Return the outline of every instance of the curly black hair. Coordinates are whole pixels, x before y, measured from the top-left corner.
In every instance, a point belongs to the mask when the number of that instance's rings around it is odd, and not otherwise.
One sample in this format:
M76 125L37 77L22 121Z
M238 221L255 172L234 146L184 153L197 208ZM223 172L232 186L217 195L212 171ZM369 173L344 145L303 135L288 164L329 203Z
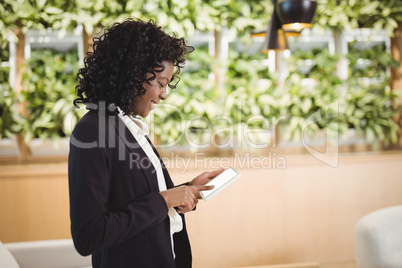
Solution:
M137 97L145 94L145 89L142 84L155 79L155 72L162 72L164 68L161 62L166 61L173 63L176 68L172 78L169 84L169 88L175 88L179 80L178 75L185 62L185 56L195 48L188 46L184 38L177 38L176 35L171 36L167 34L152 20L145 22L139 19L128 19L120 23L116 23L104 31L103 35L93 38L93 52L88 52L84 60L85 67L80 69L77 76L80 84L76 86L76 91L78 98L74 100L75 107L79 103L92 103L96 104L103 100L106 105L113 103L118 106L126 114L132 114L131 110L134 106L133 100ZM146 73L150 73L154 74L150 78L146 79ZM177 82L172 82L177 79Z

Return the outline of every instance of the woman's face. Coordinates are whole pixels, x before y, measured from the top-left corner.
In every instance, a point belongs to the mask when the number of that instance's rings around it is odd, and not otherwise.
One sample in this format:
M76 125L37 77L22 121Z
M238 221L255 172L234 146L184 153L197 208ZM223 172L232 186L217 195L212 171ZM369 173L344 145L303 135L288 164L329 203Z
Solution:
M156 76L154 80L149 81L149 85L147 82L143 82L143 86L146 90L145 94L134 99L134 106L133 113L140 116L144 118L148 115L151 110L155 109L155 105L157 105L161 100L165 100L167 96L167 92L166 89L172 77L174 70L174 65L170 62L165 61L161 63L165 69L161 72L155 72ZM151 73L147 73L146 78L148 79L154 75Z

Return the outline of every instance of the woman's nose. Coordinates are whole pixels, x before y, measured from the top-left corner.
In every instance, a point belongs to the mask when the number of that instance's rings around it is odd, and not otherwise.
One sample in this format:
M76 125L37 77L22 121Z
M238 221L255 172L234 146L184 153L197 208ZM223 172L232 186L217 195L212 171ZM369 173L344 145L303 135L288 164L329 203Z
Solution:
M167 92L166 89L163 89L160 95L159 94L160 99L165 100L166 100L167 96Z

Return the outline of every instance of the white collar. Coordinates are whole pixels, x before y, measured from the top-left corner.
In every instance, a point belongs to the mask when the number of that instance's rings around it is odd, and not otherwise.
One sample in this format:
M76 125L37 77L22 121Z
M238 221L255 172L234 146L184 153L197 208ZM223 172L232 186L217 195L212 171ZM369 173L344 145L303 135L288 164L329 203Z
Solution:
M149 135L149 126L141 120L131 115L124 115L122 110L118 107L117 108L119 112L118 116L122 119L125 124L130 130L131 131L140 136L144 136Z

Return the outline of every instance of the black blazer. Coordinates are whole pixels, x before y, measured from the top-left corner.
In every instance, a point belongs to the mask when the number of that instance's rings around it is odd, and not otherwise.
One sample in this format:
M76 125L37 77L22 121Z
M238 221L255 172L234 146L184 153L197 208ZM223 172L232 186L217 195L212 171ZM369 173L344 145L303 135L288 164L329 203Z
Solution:
M167 205L164 199L159 193L156 171L145 153L117 114L107 114L101 111L89 111L77 124L71 136L68 168L70 199L70 212L72 237L77 251L82 255L92 254L92 263L94 268L164 267L168 268L179 267L187 268L191 267L192 259L190 246L185 225L184 216L182 215L184 226L181 232L174 234L175 260L173 257L170 234L170 228ZM167 188L175 187L166 169L161 160ZM159 156L154 147L155 153Z

